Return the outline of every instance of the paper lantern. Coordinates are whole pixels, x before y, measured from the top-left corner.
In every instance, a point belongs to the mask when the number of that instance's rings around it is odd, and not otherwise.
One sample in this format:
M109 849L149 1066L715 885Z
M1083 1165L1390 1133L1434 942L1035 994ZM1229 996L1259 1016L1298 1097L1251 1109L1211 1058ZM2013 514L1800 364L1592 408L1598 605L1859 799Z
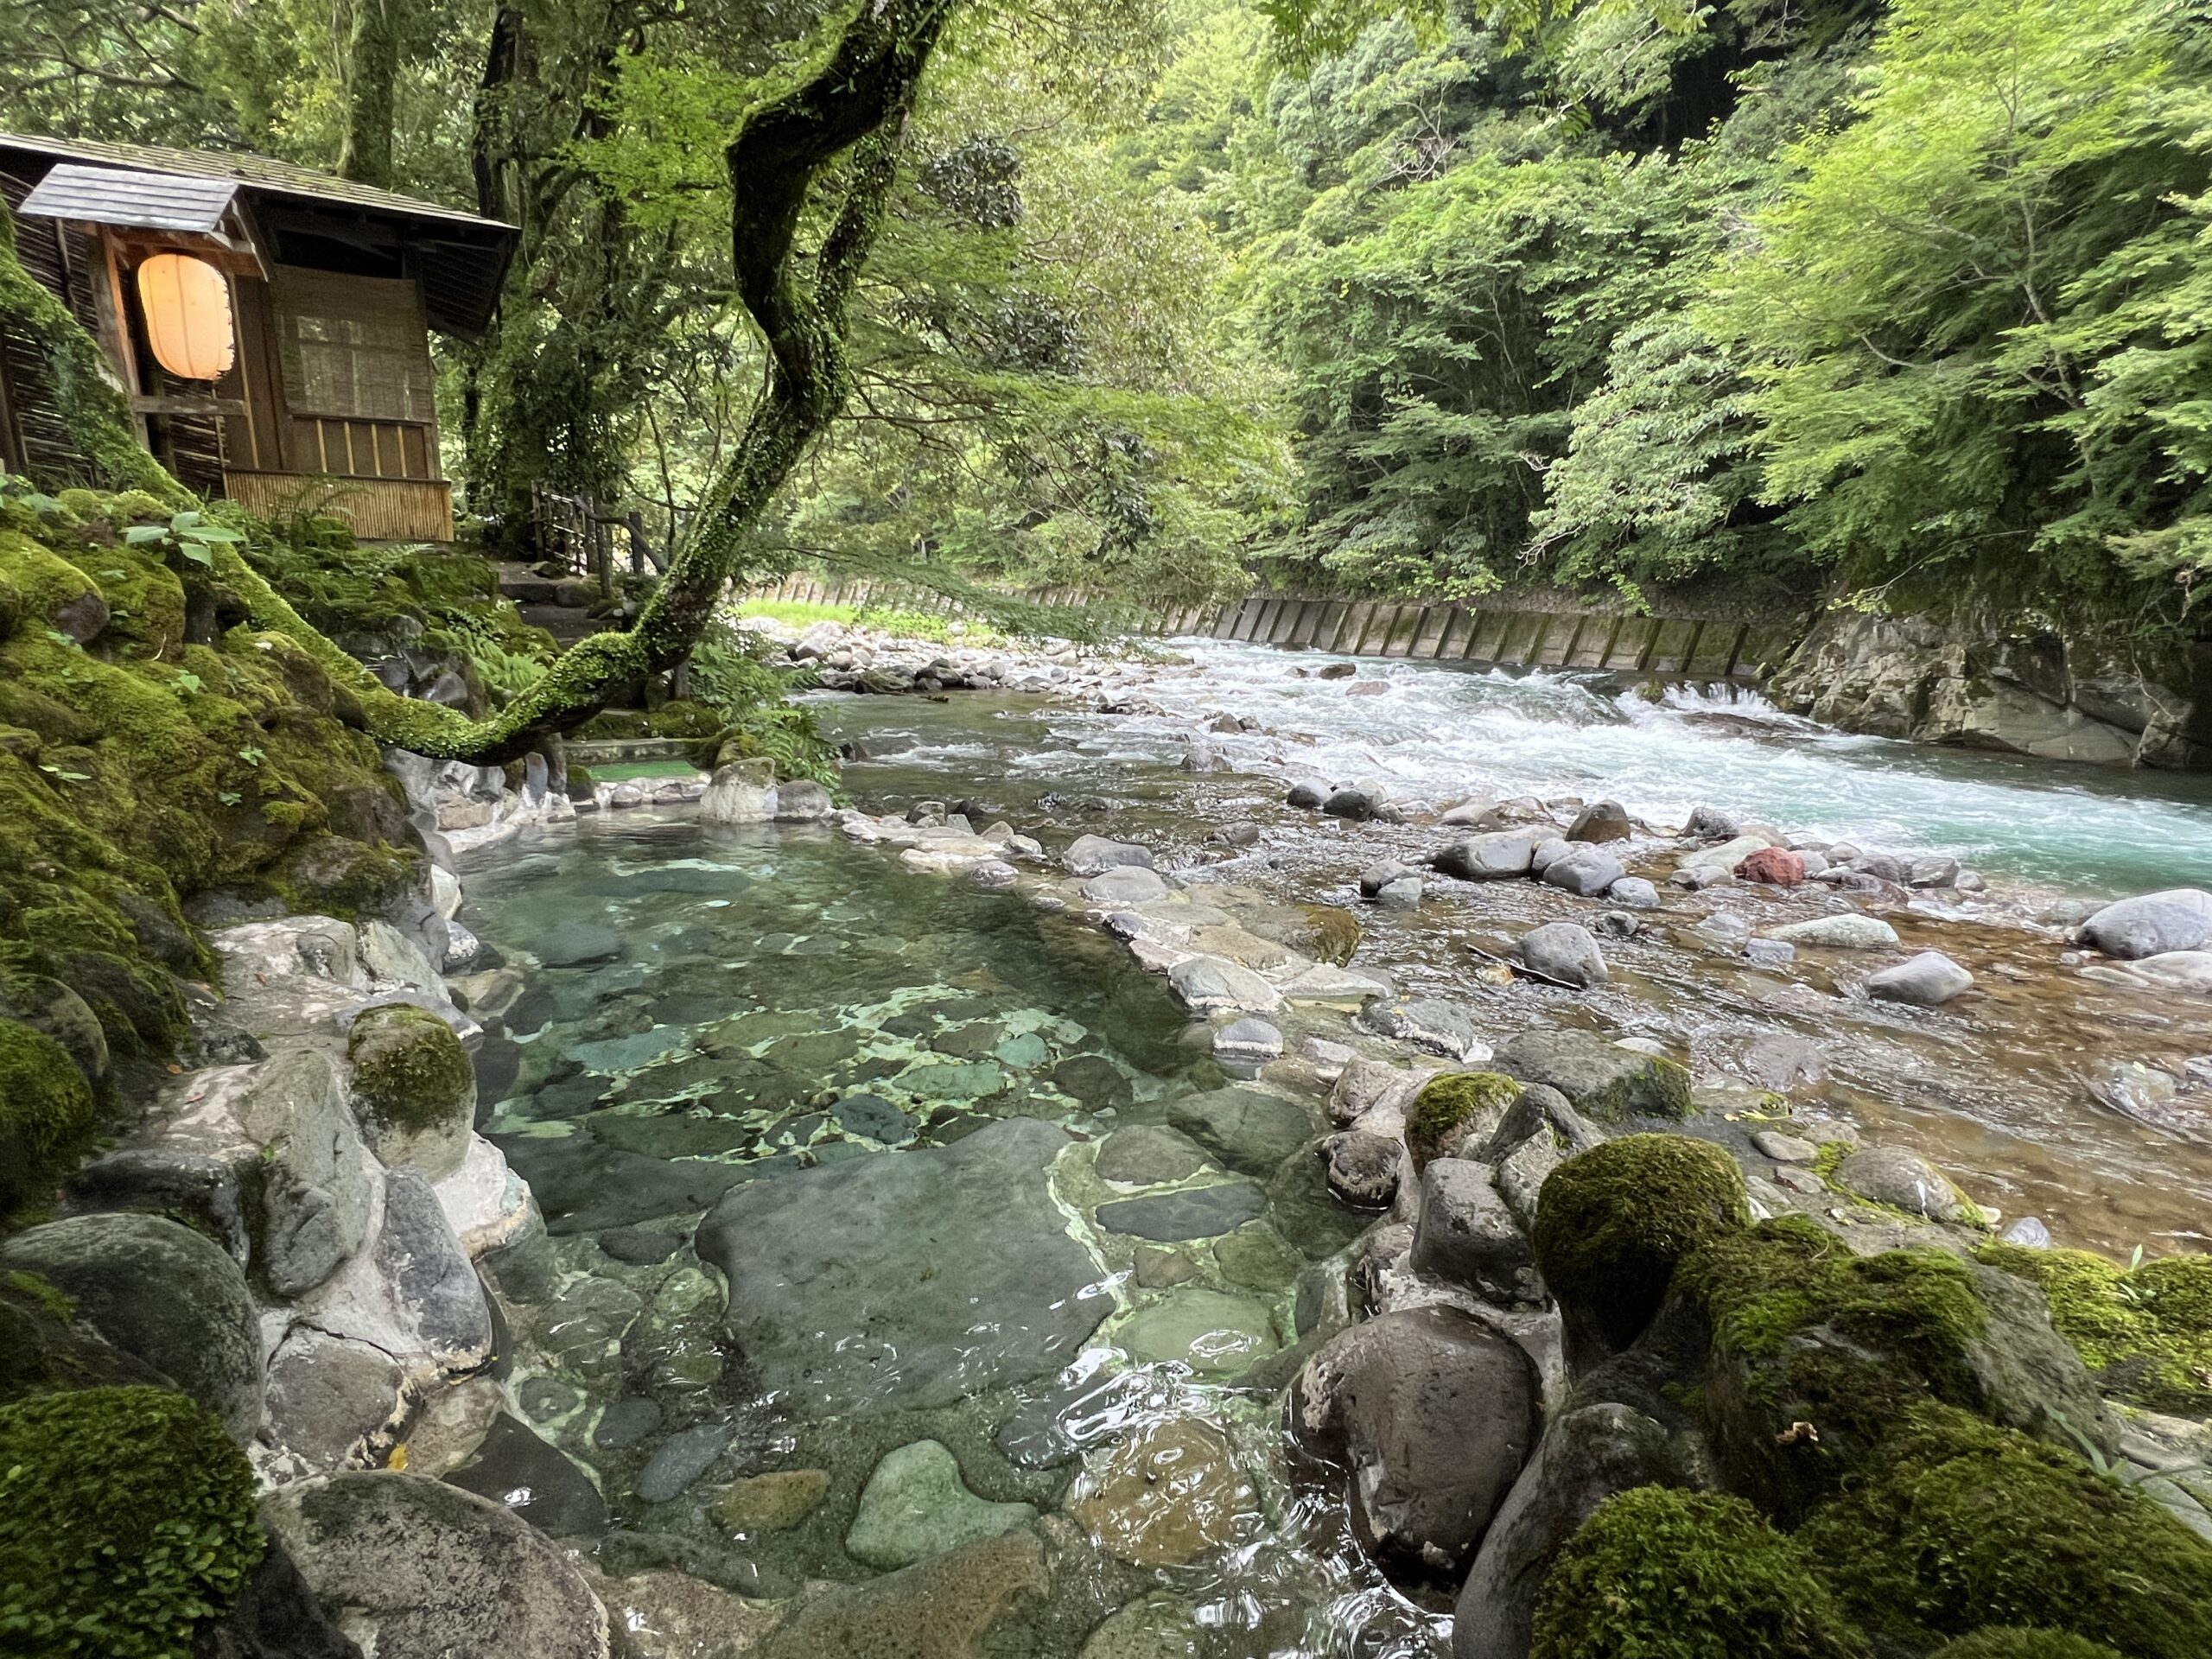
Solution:
M161 366L182 379L209 381L218 379L230 370L234 358L235 339L227 282L217 269L200 258L180 253L159 253L146 259L137 269L137 282L151 349Z

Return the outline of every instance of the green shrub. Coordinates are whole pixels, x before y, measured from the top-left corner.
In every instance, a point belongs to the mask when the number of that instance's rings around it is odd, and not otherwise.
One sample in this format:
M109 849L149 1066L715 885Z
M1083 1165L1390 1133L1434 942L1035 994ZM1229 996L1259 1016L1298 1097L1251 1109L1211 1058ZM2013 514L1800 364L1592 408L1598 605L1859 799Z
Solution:
M1865 1659L1868 1644L1839 1609L1796 1542L1771 1528L1749 1504L1734 1497L1647 1485L1615 1496L1600 1505L1565 1546L1544 1581L1535 1614L1531 1659Z
M1581 1332L1617 1351L1635 1341L1660 1306L1681 1259L1750 1224L1746 1188L1738 1166L1723 1149L1685 1136L1634 1135L1601 1144L1560 1164L1543 1183L1533 1236L1537 1267L1567 1319Z
M2212 1548L2140 1491L2100 1475L2073 1453L1949 1407L1927 1403L1912 1410L1849 1491L1815 1513L1797 1535L1849 1608L1878 1637L1916 1649L1993 1624L2068 1631L2107 1642L2136 1659L2202 1659L2212 1651Z
M254 1516L255 1481L251 1466L213 1417L182 1395L150 1388L118 1388L41 1395L0 1408L0 1647L53 1659L186 1659L197 1627L228 1607L265 1546Z

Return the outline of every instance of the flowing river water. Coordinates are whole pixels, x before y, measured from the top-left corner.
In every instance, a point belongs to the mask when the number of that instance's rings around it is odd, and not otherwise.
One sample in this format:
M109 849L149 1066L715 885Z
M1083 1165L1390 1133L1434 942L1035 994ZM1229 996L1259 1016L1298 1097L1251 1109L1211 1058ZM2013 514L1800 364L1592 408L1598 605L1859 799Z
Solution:
M946 1538L1041 1536L1041 1554L972 1567L985 1586L929 1580L987 1545L898 1574L886 1607L771 1638L770 1652L867 1651L865 1629L919 1630L1017 1577L1035 1594L994 1653L1391 1656L1437 1652L1448 1600L1391 1589L1352 1541L1343 1514L1287 1481L1269 1390L1236 1386L1308 1328L1316 1275L1370 1220L1333 1203L1309 1156L1230 1163L1255 1196L1227 1229L1148 1246L1101 1227L1102 1184L1081 1158L1056 1165L1051 1198L1095 1268L1098 1328L1039 1376L976 1376L925 1397L890 1379L867 1408L767 1388L721 1332L719 1294L677 1246L721 1195L805 1168L946 1147L1014 1118L1039 1119L1088 1142L1125 1125L1159 1122L1226 1079L1159 981L1083 920L925 874L822 827L711 827L676 809L602 814L472 860L463 920L530 979L485 1055L485 1127L536 1191L550 1227L537 1338L589 1383L525 1382L520 1396L544 1432L592 1463L622 1525L736 1556L745 1586L774 1596L819 1580L862 1584L915 1557L884 1516ZM1535 1024L1573 1024L1661 1041L1722 1104L1785 1088L1799 1108L1923 1152L2004 1216L2040 1215L2062 1243L2123 1255L2212 1246L2212 1090L2185 1087L2156 1128L2107 1109L2094 1092L2113 1065L2145 1061L2179 1078L2212 1050L2212 1007L2086 977L2060 963L2063 934L2033 919L2053 898L2212 883L2212 790L2203 780L2116 774L1837 736L1779 716L1751 696L1675 693L1657 704L1565 679L1365 662L1352 682L1313 677L1319 657L1180 641L1130 713L996 694L817 700L824 730L858 746L844 787L869 812L963 800L1055 848L1084 831L1146 842L1185 880L1230 882L1286 902L1357 905L1354 877L1379 857L1416 862L1444 836L1434 826L1344 823L1282 805L1286 779L1376 779L1399 799L1443 804L1475 794L1615 799L1656 824L1707 803L1815 838L1953 854L1988 877L1987 893L1921 898L1889 915L1910 949L1939 945L1974 971L1978 992L1935 1014L1853 996L1866 965L1750 966L1729 930L1805 915L1803 898L1664 889L1667 855L1629 858L1668 893L1656 926L1608 948L1612 983L1581 996L1497 974L1492 961L1531 922L1586 916L1588 904L1535 883L1432 884L1417 911L1371 912L1356 963L1465 1006L1491 1041ZM1210 738L1219 769L1185 769L1194 735L1225 712L1248 729ZM789 1219L836 1260L839 1214ZM1249 849L1209 839L1237 821L1261 827ZM974 1229L973 1249L990 1249L988 1220L917 1217ZM1109 1615L1128 1646L1083 1645ZM892 1453L908 1485L878 1487Z

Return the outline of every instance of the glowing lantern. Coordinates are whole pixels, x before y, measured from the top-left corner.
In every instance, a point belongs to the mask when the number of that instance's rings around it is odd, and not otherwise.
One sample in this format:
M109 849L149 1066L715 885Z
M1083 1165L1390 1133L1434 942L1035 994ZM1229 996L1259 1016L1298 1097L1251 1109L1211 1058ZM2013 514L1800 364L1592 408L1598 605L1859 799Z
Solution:
M146 259L137 269L137 281L151 348L161 366L182 379L215 381L232 367L236 346L227 283L220 271L201 259L179 253L159 253Z

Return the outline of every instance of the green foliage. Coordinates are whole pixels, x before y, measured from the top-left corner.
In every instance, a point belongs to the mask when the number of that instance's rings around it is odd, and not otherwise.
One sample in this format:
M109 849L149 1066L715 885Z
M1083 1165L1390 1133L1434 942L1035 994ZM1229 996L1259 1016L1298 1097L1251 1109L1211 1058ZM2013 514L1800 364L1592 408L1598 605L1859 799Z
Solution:
M2048 1300L2053 1327L2074 1346L2107 1395L2152 1409L2202 1416L2212 1411L2212 1256L2173 1256L2127 1269L2085 1251L2031 1249L1993 1241L1980 1247L1978 1259L2040 1286Z
M2106 1642L2140 1659L2189 1659L2212 1650L2212 1548L2140 1491L2101 1478L2074 1454L1948 1407L1923 1404L1907 1414L1866 1478L1815 1515L1797 1534L1853 1615L1879 1638L1914 1650L1993 1623L2068 1631Z
M785 699L797 677L768 663L765 643L756 635L718 625L709 629L693 652L690 670L693 695L719 713L724 726L724 748L739 757L765 756L773 761L779 779L811 779L834 789L837 785L838 757L834 746L818 734L811 710Z
M473 1065L459 1039L442 1019L429 1011L403 1004L372 1008L355 1020L348 1041L348 1058L353 1067L353 1090L369 1117L406 1131L419 1132L446 1125L473 1096L474 1081Z
M1786 157L1799 177L1754 220L1747 253L1720 275L1707 324L1732 346L1754 384L1767 500L1787 507L1786 527L1813 556L1841 562L1850 580L1924 595L1970 580L2005 597L2036 591L2113 598L2137 573L2202 571L2212 454L2202 409L2212 379L2212 280L2205 276L2207 158L2212 158L2212 41L2195 10L2152 0L1902 0L1891 8L1847 121L1808 135Z
M1560 1163L1543 1182L1532 1239L1538 1268L1571 1325L1616 1351L1633 1342L1657 1311L1683 1258L1750 1224L1744 1176L1732 1157L1709 1143L1675 1135L1636 1135L1609 1141Z
M1450 1073L1429 1080L1419 1091L1407 1116L1406 1142L1417 1170L1446 1154L1477 1123L1498 1122L1517 1096L1521 1087L1514 1079L1496 1072Z
M0 1408L0 1644L54 1659L186 1659L199 1630L231 1604L266 1546L254 1516L255 1477L213 1416L181 1395L149 1388L105 1388L33 1397Z
M1809 1554L1739 1498L1646 1485L1610 1497L1575 1531L1546 1575L1535 1611L1532 1659L1866 1659L1870 1647L1816 1575Z

